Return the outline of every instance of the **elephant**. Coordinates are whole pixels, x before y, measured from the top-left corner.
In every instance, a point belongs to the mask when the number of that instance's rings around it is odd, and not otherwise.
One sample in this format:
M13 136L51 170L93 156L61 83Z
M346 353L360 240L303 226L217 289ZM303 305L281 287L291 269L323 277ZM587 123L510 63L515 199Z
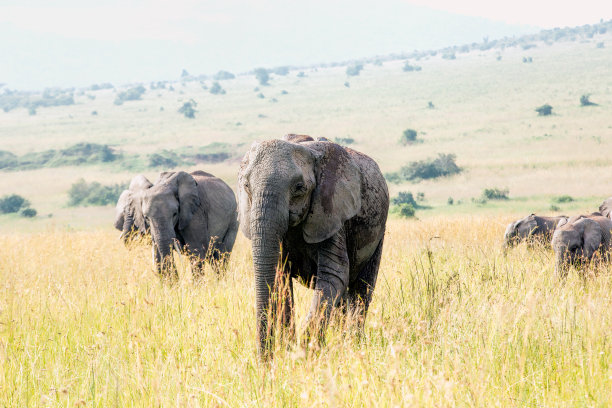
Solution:
M160 275L167 277L170 269L177 275L172 262L172 248L187 251L191 259L196 278L200 276L202 268L202 262L206 260L213 261L213 265L216 269L223 268L228 254L232 251L238 228L236 199L232 189L220 179L204 171L195 171L191 173L179 172L163 172L152 187L142 191L135 197L142 209L142 214L151 234L153 245L153 256L156 269Z
M612 219L612 197L609 197L601 204L599 208L599 212L604 216Z
M553 217L543 216L538 216L534 214L528 216L510 223L507 227L504 236L504 249L508 248L521 241L536 238L544 238L545 242L549 242L555 229L561 220L567 220L568 216L557 216Z
M576 216L570 218L564 222L560 222L552 237L552 244L555 255L555 269L557 274L562 278L566 276L570 265L577 265L581 263L588 262L593 258L596 252L604 259L608 258L611 240L612 220L598 213Z
M291 338L294 331L293 318L293 278L315 291L306 323L305 340L316 334L320 342L333 307L342 305L341 312L354 311L362 327L373 294L381 258L389 201L387 184L376 162L366 155L332 142L303 137L296 143L289 140L287 136L282 140L270 140L253 144L241 162L238 179L239 218L242 232L251 241L255 278L258 351L262 358L271 358L276 325L282 323L281 329L289 331Z
M149 189L153 184L143 175L141 174L136 176L132 179L128 188L121 193L116 206L116 212L114 224L115 228L122 232L120 236L126 245L134 235L145 235L148 231L148 226L146 225L142 211L136 200L132 198L141 191Z

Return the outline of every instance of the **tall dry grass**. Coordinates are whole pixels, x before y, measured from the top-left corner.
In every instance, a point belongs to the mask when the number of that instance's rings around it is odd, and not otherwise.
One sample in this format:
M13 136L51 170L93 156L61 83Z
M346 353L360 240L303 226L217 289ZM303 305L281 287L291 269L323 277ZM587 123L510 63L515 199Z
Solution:
M574 271L564 283L555 278L551 251L542 247L531 248L521 245L504 256L501 248L502 222L489 216L390 222L376 291L363 335L357 335L338 320L328 330L326 347L307 354L298 347L278 348L273 362L261 364L256 355L253 281L249 243L240 235L226 275L220 278L209 272L197 285L191 281L186 261L178 259L181 278L176 286L162 285L151 269L150 248L140 244L127 251L112 232L47 232L0 236L0 406L182 406L190 407L207 406L534 406L607 406L612 404L612 293L609 267L602 266L583 277ZM297 286L297 325L306 314L311 293Z

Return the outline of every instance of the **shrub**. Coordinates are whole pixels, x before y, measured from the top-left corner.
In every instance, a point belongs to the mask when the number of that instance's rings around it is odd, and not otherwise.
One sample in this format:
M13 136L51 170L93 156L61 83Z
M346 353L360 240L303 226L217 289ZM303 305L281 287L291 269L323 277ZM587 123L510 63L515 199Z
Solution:
M456 58L456 57L455 53L446 53L442 55L443 60L444 59L451 60L455 60Z
M195 106L197 106L197 103L192 99L183 104L178 110L178 112L183 114L186 118L194 118L197 111L196 109L195 111Z
M453 154L439 154L438 157L412 162L407 165L402 167L398 172L392 173L387 173L385 176L389 182L398 183L404 181L418 181L418 180L435 178L452 175L461 172L461 168L455 162L456 156Z
M183 162L176 153L168 150L164 150L159 153L153 153L148 156L148 167L156 168L160 167L167 168L174 168L178 166Z
M491 188L485 188L482 193L482 197L487 200L507 200L509 199L508 194L509 194L509 190L507 189Z
M354 139L350 137L335 137L334 142L335 140L335 143L343 145L349 145L354 143Z
M588 94L583 94L580 98L580 102L581 106L596 106L597 104L589 100L590 95Z
M296 76L300 78L306 77L305 73L303 72L305 71L300 71Z
M429 109L435 109L435 107L432 101L429 101L427 107Z
M399 215L405 218L410 218L415 216L415 208L410 204L401 204L399 207Z
M449 205L453 205L454 203L454 199L451 197L450 196L447 200L447 204Z
M350 88L350 84L347 80L345 83L344 81L344 86L348 88Z
M80 179L72 185L68 192L69 198L68 206L104 205L115 204L123 190L128 188L129 183L109 185L103 185L98 182L87 183L84 179Z
M425 193L421 192L417 192L417 201L421 202L425 201Z
M16 167L18 164L18 157L14 154L10 152L6 151L0 150L0 169Z
M417 131L416 131L412 129L405 129L400 140L401 145L406 145L415 143L417 140Z
M356 63L348 66L347 65L346 71L346 75L349 76L358 76L363 68L363 64Z
M390 202L394 205L409 204L414 208L418 207L417 206L417 204L411 192L399 192L397 196L392 198Z
M552 114L552 110L553 108L551 105L547 104L545 104L535 109L539 116L547 116Z
M552 211L560 211L560 207L556 206L558 205L551 204L549 208Z
M0 213L6 214L9 213L16 213L25 208L29 207L30 204L28 200L16 194L6 195L0 199Z
M553 203L564 203L573 202L574 200L574 198L568 195L561 195L563 196L554 197L552 200Z
M282 76L284 76L288 75L289 71L289 67L285 66L280 66L282 67L277 67L273 69L272 70L273 73Z
M262 93L258 93L256 96L258 97L256 98L264 99L265 97L266 96Z
M254 73L256 78L259 82L259 84L263 86L267 86L269 83L269 79L270 79L268 71L264 68L258 68L254 70Z
M235 75L233 73L226 71L221 70L213 76L213 80L214 79L218 81L223 80L227 80L234 79L235 77Z
M532 63L533 61L532 57L523 57L523 63Z
M405 72L421 71L422 70L422 66L412 65L408 62L406 62L402 69Z
M130 88L117 94L117 95L114 101L114 105L122 105L125 101L141 100L141 97L146 91L145 87L141 85L136 87Z
M20 214L22 217L31 218L35 217L37 215L37 211L35 209L31 208L26 208L22 210Z
M219 82L213 82L209 90L210 93L215 95L220 94L225 94L226 92L221 86Z

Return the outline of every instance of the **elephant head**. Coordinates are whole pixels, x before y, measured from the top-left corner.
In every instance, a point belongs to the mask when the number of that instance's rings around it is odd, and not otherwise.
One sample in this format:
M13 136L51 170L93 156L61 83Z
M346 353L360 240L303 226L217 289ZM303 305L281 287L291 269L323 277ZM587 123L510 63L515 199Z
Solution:
M282 140L273 140L253 144L241 163L238 181L239 216L241 230L252 242L255 279L259 348L264 353L268 346L269 338L268 316L271 291L274 285L281 242L290 228L301 235L305 242L311 244L318 243L329 238L340 230L344 223L358 212L361 206L361 173L351 157L343 148L333 143L323 142L294 143Z
M115 228L122 231L121 237L126 245L135 233L143 235L148 232L148 227L143 216L140 201L138 196L141 192L150 188L153 184L143 175L137 175L132 180L127 190L123 191L118 200L116 207L116 214L114 224Z
M178 232L179 234L188 227L194 214L201 204L196 182L190 174L182 172L167 172L160 174L159 178L153 186L141 194L142 211L145 221L149 227L153 242L153 251L157 270L161 273L164 269L164 265L171 265L172 258L171 253Z
M538 225L534 213L524 218L516 221L508 225L505 232L504 237L504 247L506 248L511 246L515 244L516 242L529 236L538 228Z
M612 197L608 197L600 206L599 209L600 213L604 216L612 219Z
M555 255L555 268L558 275L562 277L566 277L569 265L576 265L583 262L591 260L596 251L600 250L603 245L609 245L610 237L610 231L605 231L601 224L592 218L580 216L572 218L562 225L553 233L552 244Z

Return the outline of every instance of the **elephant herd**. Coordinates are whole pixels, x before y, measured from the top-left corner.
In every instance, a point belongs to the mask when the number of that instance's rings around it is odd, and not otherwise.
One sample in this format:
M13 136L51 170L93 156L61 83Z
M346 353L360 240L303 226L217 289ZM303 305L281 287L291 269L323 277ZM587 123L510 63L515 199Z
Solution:
M506 249L520 241L527 241L540 240L551 244L555 257L555 270L558 275L563 278L567 275L570 265L579 266L592 261L610 261L610 256L612 221L612 196L601 204L598 211L587 215L547 217L533 214L509 224L506 229L504 237L504 245Z
M363 324L377 279L389 206L389 195L386 182L376 162L366 155L321 138L316 140L309 136L290 134L279 140L270 140L253 144L242 160L238 175L238 201L228 185L213 175L203 172L164 172L154 184L141 175L136 176L119 198L116 208L115 227L122 231L121 236L125 243L139 235L151 235L155 269L164 277L176 277L172 249L188 254L196 277L201 274L203 262L208 261L218 271L223 270L227 258L233 247L239 225L245 236L251 240L255 280L258 350L262 356L270 356L277 328L293 336L293 278L315 291L304 330L304 343L309 344L311 338L319 341L333 309L357 317L359 325Z
M177 277L172 251L184 252L191 260L194 277L201 276L204 262L210 262L216 271L222 271L234 244L239 226L246 237L251 241L255 281L258 350L263 357L270 357L276 333L281 330L293 338L293 278L315 291L304 329L303 344L310 344L311 338L320 341L333 309L357 317L358 325L362 327L372 296L380 264L389 204L387 184L376 162L366 155L321 138L316 140L309 136L290 134L281 139L254 143L244 157L239 167L237 200L231 188L219 178L203 171L162 173L154 184L141 175L136 176L119 198L116 208L115 226L126 244L136 236L151 236L155 268L163 278ZM612 219L612 197L600 205L600 212L572 217L543 217L532 214L509 225L505 233L505 246L509 247L519 241L542 237L551 242L555 253L557 272L564 277L568 266L596 258L607 259L611 241Z

